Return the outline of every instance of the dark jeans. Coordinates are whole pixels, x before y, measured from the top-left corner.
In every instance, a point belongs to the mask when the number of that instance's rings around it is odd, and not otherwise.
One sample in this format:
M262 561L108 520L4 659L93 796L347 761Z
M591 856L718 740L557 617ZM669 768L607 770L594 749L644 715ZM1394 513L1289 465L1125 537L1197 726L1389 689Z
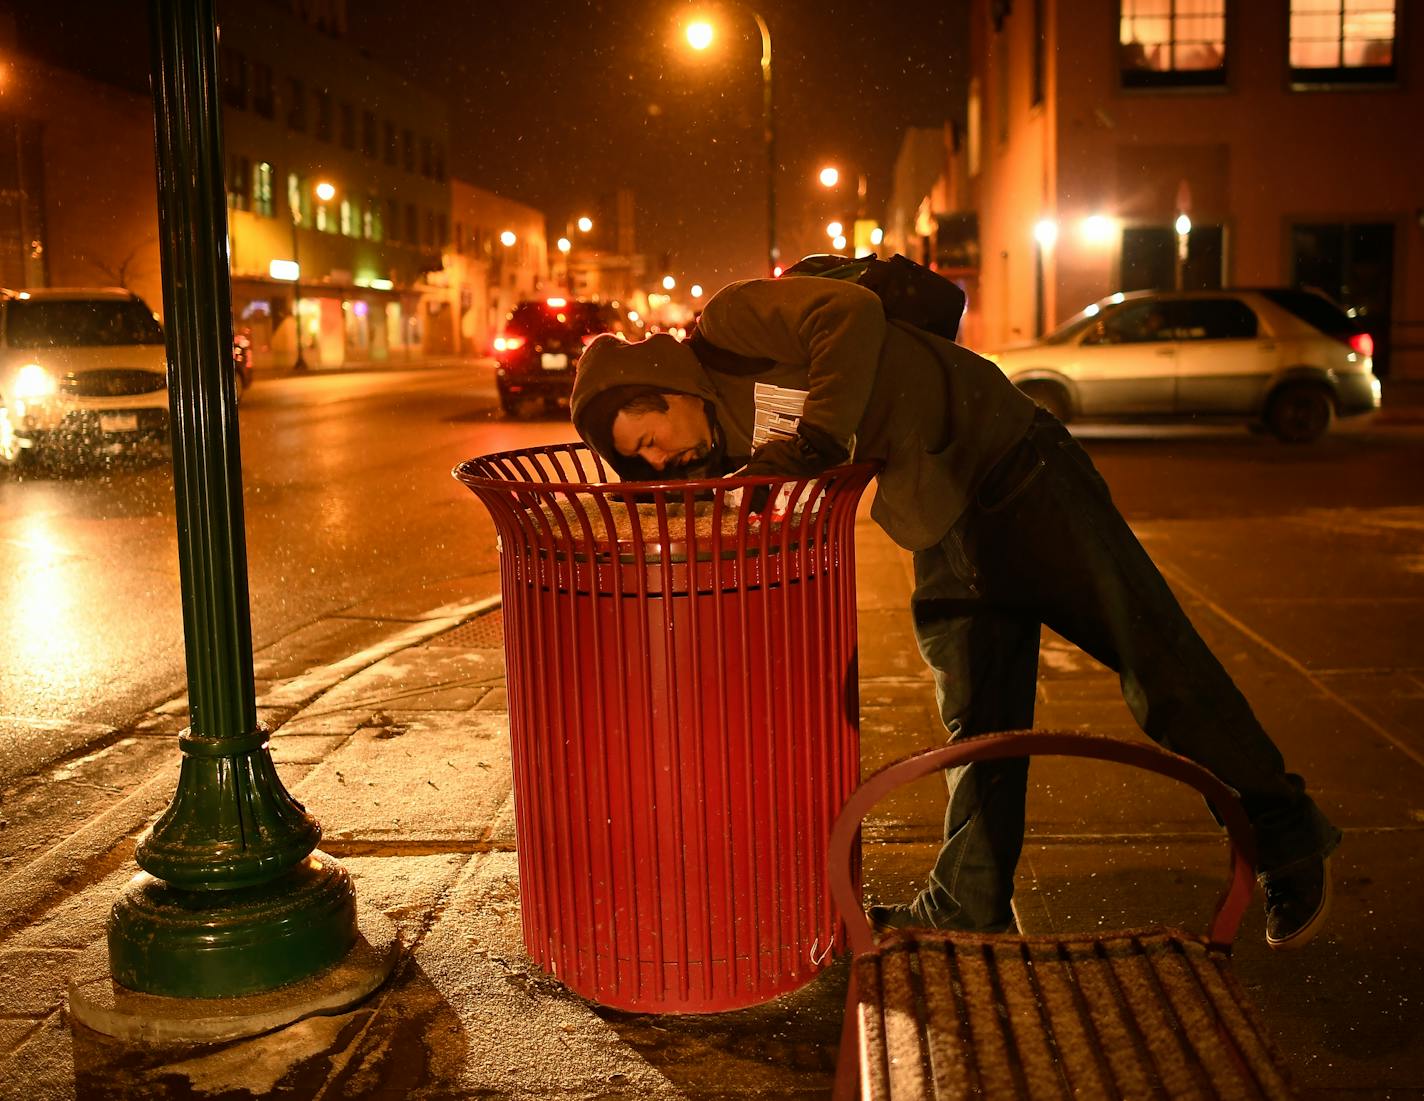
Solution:
M1286 771L1280 753L1229 676L1198 635L1160 574L1112 502L1107 486L1087 455L1056 419L1042 412L1023 441L987 476L974 504L940 544L914 555L916 586L912 606L919 649L933 671L942 719L953 738L1032 726L1041 624L1046 625L1119 674L1125 701L1144 732L1162 746L1204 765L1240 794L1257 836L1259 869L1266 872L1333 849L1341 837L1305 792L1303 779ZM911 905L919 920L942 927L994 930L1010 927L1014 871L1022 848L1028 760L977 763L950 771L944 843L927 886Z

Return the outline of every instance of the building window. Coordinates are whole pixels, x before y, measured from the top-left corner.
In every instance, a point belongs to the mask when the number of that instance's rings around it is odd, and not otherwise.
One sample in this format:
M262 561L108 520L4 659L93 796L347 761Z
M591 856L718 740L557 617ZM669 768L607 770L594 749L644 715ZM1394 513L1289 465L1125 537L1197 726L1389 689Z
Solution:
M229 47L222 47L220 54L222 99L224 105L238 109L245 109L248 104L248 69L245 55Z
M303 177L296 173L289 173L287 180L288 209L294 220L304 225L312 225L312 194Z
M343 236L352 237L359 236L359 226L354 214L352 205L348 199L343 198L340 204L340 231Z
M1292 81L1295 85L1389 82L1395 81L1396 0L1291 0L1289 46Z
M306 94L303 81L299 78L294 77L288 79L288 90L287 125L289 129L298 132L305 132L307 125Z
M416 209L413 204L405 204L405 225L404 240L407 244L418 247L420 242L418 218Z
M414 172L416 165L415 139L413 133L410 129L404 129L401 136L402 140L402 167L409 172Z
M375 235L375 227L378 216L378 203L375 197L367 195L365 199L361 214L361 236L367 240L377 239Z
M250 165L247 158L234 154L228 157L226 186L228 206L236 210L249 210L251 205L251 186Z
M261 62L253 62L251 66L252 88L252 107L255 113L266 119L272 119L275 113L274 78L271 66Z
M273 166L267 162L260 162L253 168L253 210L262 216L271 217L275 216L275 206L273 190L273 181L274 177Z
M396 165L398 158L398 151L397 132L393 123L389 121L384 121L384 162L388 165Z
M436 239L435 243L437 247L443 249L447 243L448 237L448 221L447 217L443 212L436 215Z
M330 92L324 89L315 94L316 112L315 137L324 141L331 141L333 133L333 122L332 101Z
M385 205L386 213L385 224L388 239L395 241L400 239L399 207L396 199L387 199Z
M369 158L375 158L377 154L377 132L375 115L370 111L362 111L361 148L363 155Z
M1120 57L1123 87L1158 87L1220 85L1225 83L1225 0L1122 0L1120 12Z
M420 169L421 175L427 178L434 178L434 156L433 152L434 144L430 138L422 138L420 144Z
M356 145L356 118L354 106L346 101L339 104L339 137L340 145L346 149L354 149Z

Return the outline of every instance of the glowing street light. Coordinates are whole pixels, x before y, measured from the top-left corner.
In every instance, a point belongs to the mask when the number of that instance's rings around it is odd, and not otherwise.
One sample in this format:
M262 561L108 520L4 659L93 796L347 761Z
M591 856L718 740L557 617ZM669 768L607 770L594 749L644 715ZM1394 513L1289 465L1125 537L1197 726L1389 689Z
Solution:
M832 242L832 246L838 253L847 247L847 238L843 235L836 235Z
M587 233L591 231L593 227L593 223L591 219L585 215L577 219L577 227L581 233Z
M686 37L689 44L692 48L700 51L708 48L714 39L715 33L713 26L709 22L698 20L688 24L686 28Z
M674 277L670 275L665 275L662 280L662 285L665 290L670 290L674 289L676 285L676 281Z
M827 235L832 238L842 237L844 230L843 224L838 221L833 221L827 224L826 231Z
M507 247L511 247L516 243L517 239L516 235L510 230L505 230L500 235L500 240L503 245Z
M772 60L772 42L769 27L764 18L754 10L739 4L751 15L760 31L762 42L761 64L763 89L763 137L766 157L768 268L779 275L779 249L777 245L775 180L776 176L775 131ZM693 20L686 25L686 35L689 45L696 51L703 51L710 47L715 37L715 28L707 20Z
M1190 232L1192 227L1192 223L1188 214L1182 212L1178 216L1174 224L1176 232L1179 236L1186 237Z
M1056 220L1049 218L1043 218L1038 221L1034 228L1034 238L1041 247L1045 249L1053 248L1058 236L1058 226Z
M314 190L317 197L323 202L329 202L334 198L336 191L335 187L330 182L324 181L317 183Z
M823 187L832 188L836 186L839 181L839 173L838 169L832 166L826 166L820 170L818 178L820 183Z
M572 246L569 237L560 237L557 241L556 246L558 250L566 255L570 252Z
M704 291L703 287L699 284L694 283L690 288L689 293L693 299L700 299L703 295Z

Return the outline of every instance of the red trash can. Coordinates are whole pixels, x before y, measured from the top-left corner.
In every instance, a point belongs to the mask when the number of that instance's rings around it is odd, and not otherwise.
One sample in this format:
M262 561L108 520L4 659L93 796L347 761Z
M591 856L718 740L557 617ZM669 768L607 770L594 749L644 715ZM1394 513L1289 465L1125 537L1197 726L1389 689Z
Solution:
M584 445L559 445L487 455L464 462L453 473L488 507L498 531L523 933L530 957L575 992L606 1007L645 1012L713 1012L755 1005L807 983L843 943L824 872L830 826L860 777L854 538L855 507L876 466L856 463L810 479L735 478L675 483L623 483ZM751 485L790 492L783 510L765 521L749 511Z

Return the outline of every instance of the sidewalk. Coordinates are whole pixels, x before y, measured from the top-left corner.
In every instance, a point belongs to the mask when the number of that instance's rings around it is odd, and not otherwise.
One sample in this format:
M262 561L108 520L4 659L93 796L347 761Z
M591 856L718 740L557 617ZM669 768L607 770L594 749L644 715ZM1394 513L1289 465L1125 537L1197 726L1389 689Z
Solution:
M160 1050L124 1045L68 1023L63 1009L67 977L84 948L102 937L107 910L132 873L133 839L173 794L178 754L173 735L185 723L181 702L152 715L139 735L57 767L9 795L0 851L0 1098L98 1097L483 1098L823 1098L830 1092L845 989L844 961L792 996L753 1010L707 1017L634 1016L589 1005L534 969L521 945L499 610L490 591L414 619L381 645L334 663L314 661L320 626L257 655L259 703L283 782L326 826L322 847L353 873L360 906L385 912L401 929L405 950L392 978L365 1003L339 1016L311 1018L265 1036L213 1047ZM1265 951L1259 903L1249 915L1238 944L1236 968L1310 1097L1417 1096L1424 1083L1421 1044L1420 863L1414 835L1345 824L1350 835L1337 863L1336 920L1323 940L1294 958ZM1225 879L1225 849L1199 799L1169 782L1099 764L1048 759L1036 763L1017 905L1027 932L1141 925L1162 920L1202 929ZM909 557L865 520L858 529L863 771L941 740L930 683L909 630ZM939 835L944 785L936 776L892 798L866 828L866 901L905 899L928 867ZM1302 698L1299 683L1187 590L1188 609L1253 700L1355 740L1333 751L1352 758L1381 752L1325 700ZM1115 677L1046 633L1038 725L1134 735ZM1418 776L1411 772L1369 794L1402 814ZM1306 768L1317 776L1333 762L1312 757Z

